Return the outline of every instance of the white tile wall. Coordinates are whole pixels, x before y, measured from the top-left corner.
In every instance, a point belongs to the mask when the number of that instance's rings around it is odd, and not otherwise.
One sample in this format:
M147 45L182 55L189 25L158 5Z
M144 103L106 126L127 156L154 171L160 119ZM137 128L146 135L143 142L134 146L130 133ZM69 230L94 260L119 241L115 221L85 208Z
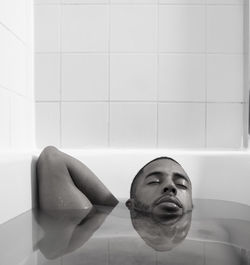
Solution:
M35 57L35 85L36 89L35 94L36 100L45 100L49 101L54 100L60 100L60 55L58 54L54 54L48 53L50 54L36 54Z
M207 2L207 4L215 4L219 5L221 4L228 5L226 4L231 5L229 4L241 5L247 3L247 0L206 0Z
M205 51L205 6L200 6L166 5L161 5L159 8L159 48L161 52L192 52L196 53Z
M157 48L157 9L155 5L111 5L110 24L111 24L110 41L110 50L116 52L155 52Z
M219 54L221 55L213 54L209 54L207 57L207 97L208 101L218 102L219 101L240 102L244 101L243 95L244 89L244 76L243 59L244 61L243 55L231 55Z
M110 110L110 140L111 146L117 147L121 147L150 148L156 146L157 120L157 105L154 103L111 103Z
M32 131L32 127L31 114L32 108L31 104L29 100L21 96L15 95L14 94L11 98L11 147L15 150L16 148L23 149L24 149L31 145L30 140L31 142L32 138L30 138Z
M62 51L67 52L76 52L83 51L94 52L107 51L108 47L108 6L104 5L66 5L62 7Z
M159 3L162 4L203 4L207 1L205 0L159 0Z
M153 54L112 54L110 58L110 96L111 100L157 100L157 56Z
M109 3L109 0L60 0L63 2L61 3L70 4L105 4Z
M61 9L60 11L60 6L56 5L35 5L35 12L34 16L35 20L35 48L36 52L56 52L60 51L60 15Z
M1 126L0 135L0 149L5 149L9 148L10 144L10 133L11 129L10 124L11 117L10 116L10 97L5 89L4 89L0 87L0 122Z
M32 7L33 3L28 0L14 0L10 1L4 0L0 4L0 84L1 108L0 121L1 125L0 142L0 150L9 150L26 149L34 147L34 126L32 117L34 113L33 100L33 85L31 86L33 78L32 67L33 39L33 35L31 23L33 15Z
M36 103L36 138L38 147L42 148L48 145L54 145L58 147L60 146L60 108L59 103L48 102L45 102L41 103Z
M62 145L66 147L78 148L95 147L106 147L108 143L108 103L62 103Z
M208 52L216 52L229 53L227 52L236 53L243 52L243 14L244 6L207 6L207 48Z
M246 58L243 52L245 11L242 0L114 0L60 0L37 0L36 37L36 84L38 105L51 102L57 106L57 115L53 118L59 127L53 141L62 147L82 148L89 147L132 147L139 148L150 147L193 148L240 147L243 131L242 127L243 113L237 109L245 100ZM216 113L219 124L223 124L223 117L228 115L225 106L230 106L230 124L234 122L235 131L229 140L221 140L221 134L227 133L227 127L220 126L220 133L217 133L217 123L212 120L212 113ZM41 120L45 124L42 111L40 111ZM38 134L41 143L44 136Z
M119 3L123 4L121 3L126 4L153 4L157 3L157 0L110 0L112 4L119 4L117 3L121 4Z
M161 54L159 58L159 100L176 101L205 101L206 79L206 66L205 55L187 54Z
M15 34L10 34L9 30L8 30L2 25L0 25L1 43L2 49L1 51L2 55L2 59L0 65L0 69L2 70L0 79L0 83L5 87L10 89L20 94L25 95L26 83L26 48L24 44L16 38ZM12 77L15 76L15 78Z
M34 0L34 4L60 4L62 1L63 0Z
M159 146L165 147L178 148L200 148L205 147L205 103L160 103L159 106L159 111L158 136Z
M62 100L108 100L108 56L105 54L62 54Z
M26 43L28 30L27 27L27 19L26 21L27 15L28 5L32 4L29 1L25 0L2 0L0 4L0 21L19 38Z
M243 105L238 103L223 103L225 104L208 103L207 108L207 147L232 148L239 148L242 143L242 130L243 126L242 117Z

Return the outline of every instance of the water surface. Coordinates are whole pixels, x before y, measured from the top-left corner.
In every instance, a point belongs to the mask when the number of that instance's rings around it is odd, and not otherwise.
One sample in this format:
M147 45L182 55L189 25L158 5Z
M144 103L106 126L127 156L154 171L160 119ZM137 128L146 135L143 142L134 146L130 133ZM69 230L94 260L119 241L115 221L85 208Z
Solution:
M19 265L92 265L128 265L141 264L146 265L175 264L182 265L186 264L195 265L241 265L250 264L250 207L242 204L213 200L194 200L194 209L192 213L175 220L168 220L164 222L130 212L122 200L115 208L97 207L96 211L83 220L80 212L58 212L44 213L37 211L30 211L0 226L0 265Z

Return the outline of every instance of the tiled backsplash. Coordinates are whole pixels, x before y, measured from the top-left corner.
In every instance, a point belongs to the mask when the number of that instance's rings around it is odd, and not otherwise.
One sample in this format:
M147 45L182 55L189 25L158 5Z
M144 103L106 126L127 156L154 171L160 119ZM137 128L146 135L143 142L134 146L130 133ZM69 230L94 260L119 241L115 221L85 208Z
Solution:
M91 0L35 0L35 49L36 125L37 145L41 147L51 144L65 148L119 147L126 148L238 148L242 146L244 132L244 108L247 104L246 85L248 67L247 56L248 5L247 0Z
M29 148L34 146L34 114L33 71L33 67L32 63L33 59L33 2L30 0L4 0L0 2L0 122L1 126L0 133L0 150L12 150Z

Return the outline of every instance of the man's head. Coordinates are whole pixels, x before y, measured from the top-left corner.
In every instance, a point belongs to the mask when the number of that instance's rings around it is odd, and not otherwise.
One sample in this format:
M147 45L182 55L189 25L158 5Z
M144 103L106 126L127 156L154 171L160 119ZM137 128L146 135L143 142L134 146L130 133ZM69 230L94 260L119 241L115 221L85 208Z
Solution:
M159 216L166 217L166 216L171 217L182 215L182 214L192 210L192 188L191 183L187 174L178 162L177 162L171 158L165 157L159 157L146 164L136 175L131 185L130 198L126 203L129 208L143 212Z

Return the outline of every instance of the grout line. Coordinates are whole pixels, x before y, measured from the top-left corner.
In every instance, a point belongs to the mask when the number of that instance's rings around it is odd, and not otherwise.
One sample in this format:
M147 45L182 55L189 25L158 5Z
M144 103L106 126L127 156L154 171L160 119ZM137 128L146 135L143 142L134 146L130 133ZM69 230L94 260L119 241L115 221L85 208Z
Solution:
M108 13L108 133L107 137L108 137L107 141L108 143L108 147L110 147L110 116L111 118L110 111L110 86L111 70L111 66L110 62L111 58L110 52L111 48L111 0L109 0Z
M243 58L243 70L244 68L243 75L244 84L243 87L243 95L244 99L248 99L246 103L243 107L242 120L242 137L243 141L242 142L242 147L247 149L248 145L249 127L249 57L249 6L249 1L246 1L243 11L243 26L244 30L243 43L243 50L245 55Z
M205 67L205 135L204 139L205 143L204 142L204 147L207 148L207 106L208 108L207 102L208 104L207 97L207 78L208 80L207 75L207 5L205 5L205 36Z
M202 104L206 103L211 104L243 104L248 103L243 101L238 102L230 101L219 101L221 102L215 101L177 101L151 100L36 100L36 103L56 103L60 102L65 103L109 103L107 102L114 103L139 103L137 104L143 103L141 104L150 103L156 103L175 104Z
M126 6L130 5L137 6L146 6L144 5L151 6L158 5L179 6L204 6L206 3L162 3L160 1L155 3L142 2L142 3L129 2L119 3L112 3L109 1L105 3L93 3L89 2L83 3L76 3L78 2L72 3L36 3L33 5L38 6L47 6L45 5L51 6L56 5L73 6L77 6L81 5L86 6L104 5L108 5L110 4L116 6ZM242 6L245 4L243 3L207 3L208 6Z
M237 55L244 55L244 52L191 52L171 51L167 52L162 51L154 52L131 51L84 51L76 51L64 52L60 52L54 51L56 52L51 51L45 52L40 52L38 51L34 53L39 55L48 54L61 54L70 55L77 54L75 55L81 54L85 55L98 54L102 55L109 54L116 54L121 55L126 54L131 54L154 55L160 54L161 55L207 55L205 54L214 55L226 55L230 56Z
M20 97L22 97L26 99L27 97L24 95L15 91L16 90L13 90L1 84L0 83L0 87L4 90L6 90L11 93Z
M10 95L8 95L9 105L9 146L11 149L12 143L12 130L11 132L12 128L12 99Z
M156 125L156 148L159 148L159 40L160 36L159 32L159 21L160 17L159 0L157 2L157 22L156 26L157 42L157 82L156 87L157 91L157 102Z
M0 21L0 25L10 33L11 33L12 37L13 36L25 46L29 47L28 46L28 44L14 32L13 32L10 28Z
M59 73L59 81L60 93L59 110L59 145L62 149L62 5L60 5L60 14L59 19L60 17L59 30L60 34L59 39L60 40L59 43L60 47L59 45L60 52L59 59L60 66Z

